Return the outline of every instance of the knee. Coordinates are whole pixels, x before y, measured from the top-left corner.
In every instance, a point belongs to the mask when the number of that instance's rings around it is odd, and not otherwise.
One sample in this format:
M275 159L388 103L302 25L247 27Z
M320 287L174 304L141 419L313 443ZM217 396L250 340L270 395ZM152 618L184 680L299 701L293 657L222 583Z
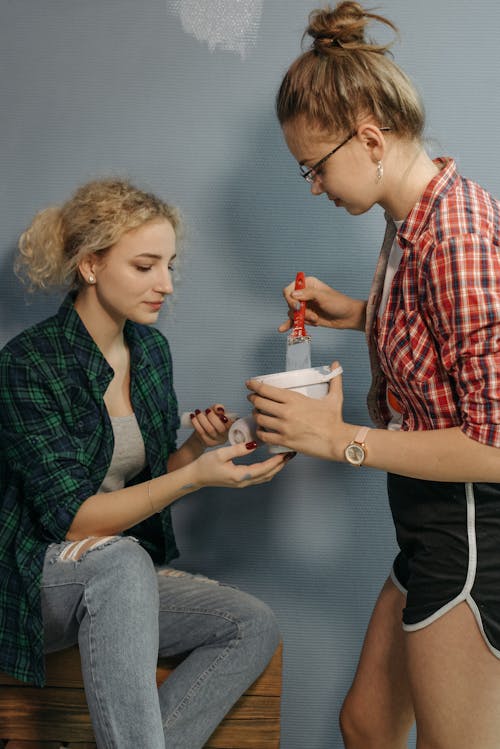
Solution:
M119 587L123 586L130 591L143 588L157 591L157 580L155 568L151 558L147 551L136 540L125 537L121 537L103 550L103 558L101 562L101 569L109 570L110 575Z
M260 604L264 607L263 618L263 622L265 635L269 656L270 658L280 643L281 635L278 623L275 615L271 608L264 604Z
M346 749L367 749L372 746L371 742L373 738L373 724L369 724L367 718L367 706L362 704L363 703L349 692L346 698L341 709L339 720L341 732Z
M368 693L351 688L344 702L339 716L340 728L346 749L388 749L394 747L406 746L409 731L414 719L411 707L407 710L406 706L402 704L398 706L382 702L374 702L373 692Z
M242 626L243 636L254 636L259 643L259 649L262 655L262 660L270 660L280 641L281 637L278 623L274 613L270 607L262 601L253 597L249 597L250 604Z
M77 563L85 561L94 564L102 563L107 568L117 567L122 569L125 561L128 569L133 570L136 565L140 567L139 572L144 572L144 567L153 568L152 562L149 555L134 538L125 536L116 535L102 537L94 536L74 541L70 541L64 544L60 552L54 561L61 563Z
M121 571L122 575L131 578L137 577L138 580L142 580L151 574L156 581L156 574L153 562L149 554L134 538L118 536L113 538L112 542L102 549L106 563L111 569L115 568Z
M142 600L151 601L153 595L157 597L157 583L155 569L151 558L147 551L134 539L127 537L116 536L108 538L104 543L90 544L75 563L84 565L89 574L89 579L92 579L94 588L104 590L112 598L124 597L132 602Z

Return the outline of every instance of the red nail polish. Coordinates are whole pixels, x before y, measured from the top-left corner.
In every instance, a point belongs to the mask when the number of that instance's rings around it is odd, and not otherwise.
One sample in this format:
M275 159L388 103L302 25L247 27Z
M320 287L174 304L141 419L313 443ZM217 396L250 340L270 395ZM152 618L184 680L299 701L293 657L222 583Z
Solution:
M218 407L217 406L216 411L220 412L224 412L225 411L224 407Z
M209 408L205 409L205 414L207 414L207 415L212 411L210 410L212 409Z
M296 456L297 453L295 452L288 452L283 455L283 461L286 462L287 462Z
M190 417L191 419L195 418L195 414L194 413L190 413Z
M223 423L226 423L230 420L223 414L218 414L218 415L220 419Z
M251 450L257 448L257 442L253 441L246 443L245 447L249 450Z
M198 415L202 412L198 409L195 410L195 415Z

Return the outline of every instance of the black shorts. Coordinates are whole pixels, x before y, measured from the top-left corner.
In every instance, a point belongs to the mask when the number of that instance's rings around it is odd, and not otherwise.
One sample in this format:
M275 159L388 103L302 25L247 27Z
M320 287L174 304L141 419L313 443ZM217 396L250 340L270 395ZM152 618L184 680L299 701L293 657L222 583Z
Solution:
M460 483L425 481L388 474L388 493L400 551L394 563L391 576L396 586L407 595L406 606L403 611L403 628L408 631L420 629L431 623L461 602L467 602L490 649L496 656L500 658L500 483Z

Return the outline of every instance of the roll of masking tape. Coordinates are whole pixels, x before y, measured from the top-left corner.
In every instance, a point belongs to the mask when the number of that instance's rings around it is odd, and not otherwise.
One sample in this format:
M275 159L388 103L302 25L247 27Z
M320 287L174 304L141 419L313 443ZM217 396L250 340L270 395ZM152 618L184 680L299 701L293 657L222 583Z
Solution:
M249 416L238 419L231 427L228 434L229 443L233 445L255 441L259 444L262 444L256 436L257 425L253 416L249 414Z

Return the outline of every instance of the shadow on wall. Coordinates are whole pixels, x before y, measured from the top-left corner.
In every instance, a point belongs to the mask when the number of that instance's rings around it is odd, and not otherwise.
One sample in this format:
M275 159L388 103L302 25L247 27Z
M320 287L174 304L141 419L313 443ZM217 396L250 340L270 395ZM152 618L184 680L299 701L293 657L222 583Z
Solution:
M259 296L269 287L277 285L280 291L283 285L294 278L296 271L302 269L306 272L331 281L335 271L335 286L349 293L354 289L365 290L370 283L384 229L384 221L377 218L377 209L364 216L352 217L343 209L336 209L325 195L312 196L310 187L300 175L298 166L286 147L279 124L273 115L255 117L257 113L241 112L241 121L236 127L245 128L247 148L238 152L240 159L232 160L233 170L224 183L218 185L215 194L216 221L229 232L231 252L224 258L225 263L236 263L239 267L244 260L245 283L252 283L252 291ZM368 248L366 227L373 223L377 224L374 249ZM225 243L220 249L229 247Z
M218 320L223 340L232 341L227 354L232 357L231 368L235 381L251 376L284 369L286 337L276 332L276 325L286 317L286 307L281 295L282 286L300 269L330 282L346 293L362 296L369 287L378 249L378 236L374 256L368 256L366 222L361 217L354 220L344 212L336 212L326 198L314 200L284 144L280 128L273 115L248 110L239 114L246 135L243 147L231 163L231 170L225 181L220 180L207 195L205 209L224 241L213 242L213 265L223 270L228 283L224 290L224 304ZM284 470L282 477L270 484L245 490L245 501L235 500L238 509L216 501L222 492L205 489L201 503L195 497L175 508L176 514L189 530L186 535L187 563L206 562L213 549L222 570L227 562L232 570L236 558L241 561L245 543L240 544L240 532L234 532L239 548L233 548L226 538L221 549L206 543L207 534L218 536L218 528L241 530L243 537L259 528L261 548L268 554L277 549L271 540L266 540L268 514L291 488L287 477L295 471ZM363 336L341 331L313 329L313 365L326 364L337 358L344 367L345 415L356 423L368 423L365 400L369 382L368 356ZM330 465L319 471L320 460L304 463L304 475L311 478L309 494L314 500L327 490L322 484L321 475L325 469L330 476L343 475L342 468ZM357 507L348 505L342 512L355 524ZM233 339L239 317L244 325ZM335 496L341 491L338 485L331 490ZM322 523L320 511L313 523ZM193 275L200 272L199 267L192 267ZM234 315L227 315L227 309L235 309ZM339 251L345 247L354 248L349 252ZM239 569L250 563L247 557ZM349 491L357 491L355 481ZM203 550L199 557L197 547Z
M375 209L371 215L353 218L343 210L337 210L325 196L313 196L308 185L300 176L298 167L285 145L278 121L270 113L266 118L249 111L241 113L241 128L246 127L246 147L232 163L232 172L214 193L214 219L225 231L230 240L216 245L215 251L221 255L220 266L225 268L228 276L242 279L237 289L249 299L249 310L259 306L266 321L261 329L270 333L253 338L251 356L259 372L281 371L284 363L285 339L275 332L277 324L286 318L286 306L281 294L283 286L293 280L298 269L317 277L344 292L359 297L365 296L369 289L384 226L383 220ZM362 338L332 330L311 329L313 340L313 365L329 363L332 357L347 358L357 346L361 357L367 356ZM368 239L372 233L375 239L373 249ZM321 360L314 354L318 354L322 349Z
M231 582L266 600L276 612L285 639L284 740L312 749L339 744L337 716L354 669L371 607L389 567L392 551L386 528L390 528L383 474L355 474L350 467L298 456L271 483L242 490L206 489L173 506L174 518L181 556L178 566ZM287 313L280 290L300 269L358 297L368 292L384 222L377 226L374 251L366 227L379 220L374 216L354 219L320 199L313 200L282 140L280 129L271 115L262 117L262 112L240 112L246 142L233 159L228 177L213 185L205 206L218 233L211 249L213 265L223 270L228 283L224 290L224 311L218 319L225 339L233 341L228 349L234 378L284 369L285 339L274 330ZM329 363L333 354L345 368L346 419L367 424L365 398L369 379L367 351L363 336L347 331L313 330L313 364ZM322 733L310 745L302 733L312 724ZM369 571L359 557L359 548L368 550ZM253 455L254 461L267 458L264 447ZM306 700L302 691L304 684L310 685Z
M325 195L313 196L308 185L300 175L297 165L287 148L278 122L272 113L241 112L241 128L246 127L246 146L232 163L232 171L214 192L214 221L223 228L230 241L215 245L214 251L220 255L218 263L235 282L238 292L249 300L246 307L256 316L249 321L261 326L249 336L247 356L254 370L248 375L279 371L284 368L286 336L276 332L277 325L286 319L287 309L282 294L282 287L293 280L298 269L317 277L341 291L358 298L367 298L384 230L384 220L380 210L376 209L363 216L352 217L343 209L336 209ZM368 418L365 402L370 380L368 352L363 334L322 328L310 328L313 366L329 364L337 358L345 367L346 409L363 424Z

